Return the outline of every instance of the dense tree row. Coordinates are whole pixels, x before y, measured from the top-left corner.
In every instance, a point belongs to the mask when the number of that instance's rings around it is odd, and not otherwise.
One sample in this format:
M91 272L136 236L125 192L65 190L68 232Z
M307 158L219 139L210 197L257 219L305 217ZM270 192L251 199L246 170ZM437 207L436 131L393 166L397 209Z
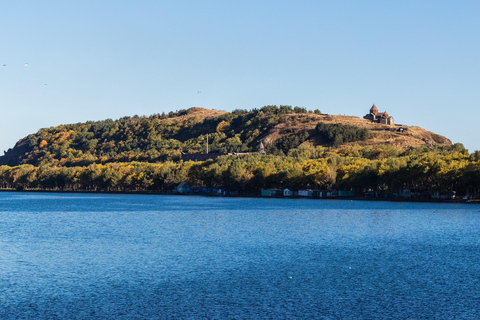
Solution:
M316 129L317 133L319 134L329 142L337 147L344 143L351 142L360 141L364 141L372 137L372 134L365 128L360 128L355 126L349 125L345 125L340 123L330 124L321 122L317 124Z
M289 150L299 147L302 143L308 139L310 135L307 131L303 131L303 132L296 134L285 136L277 140L275 143L268 146L268 153L279 155L283 155L288 154Z
M398 155L388 154L393 151L386 147L378 148L356 146L337 149L314 147L289 150L288 156L281 156L252 154L241 156L225 156L203 162L175 162L151 163L143 162L92 164L85 166L60 167L47 165L35 166L27 164L13 167L0 166L0 187L5 188L53 190L116 191L151 191L166 192L172 189L181 182L188 181L191 185L218 188L246 193L256 192L264 188L299 188L355 190L359 195L365 192L375 192L379 194L392 194L407 188L419 197L428 196L434 192L445 192L454 191L459 195L469 195L474 198L480 195L480 152L469 154L460 144L433 150L413 149ZM364 158L363 154L378 155Z

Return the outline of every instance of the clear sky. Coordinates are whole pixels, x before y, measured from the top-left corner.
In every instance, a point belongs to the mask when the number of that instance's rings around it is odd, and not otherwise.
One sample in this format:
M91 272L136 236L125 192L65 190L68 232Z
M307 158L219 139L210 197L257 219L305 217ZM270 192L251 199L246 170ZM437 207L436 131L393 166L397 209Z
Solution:
M480 1L408 1L320 1L245 0L217 1L167 0L117 1L35 1L17 0L3 2L0 12L0 152L12 147L21 138L42 128L63 124L166 112L198 106L229 111L239 108L250 109L272 104L297 106L320 110L324 113L364 116L373 104L394 117L396 123L420 126L462 143L472 152L480 149L480 140L476 136L480 121Z

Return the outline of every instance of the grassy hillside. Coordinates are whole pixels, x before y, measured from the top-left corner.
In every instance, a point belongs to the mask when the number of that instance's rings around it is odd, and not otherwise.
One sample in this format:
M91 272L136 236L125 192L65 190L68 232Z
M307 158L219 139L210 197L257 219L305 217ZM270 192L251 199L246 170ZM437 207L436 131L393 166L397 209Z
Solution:
M157 114L147 117L125 117L120 119L62 125L43 129L20 140L0 158L0 163L12 166L21 164L71 166L84 166L94 163L125 162L137 161L148 162L161 162L169 160L178 161L183 153L203 153L206 149L206 135L209 134L209 151L213 153L242 152L250 152L258 150L259 141L263 141L268 153L279 155L287 154L298 147L321 146L344 149L354 145L377 148L388 146L401 152L411 147L425 146L429 147L451 145L451 141L444 137L417 127L403 126L404 132L398 131L399 126L391 126L373 123L359 117L323 115L318 112L309 112L303 108L284 106L267 106L259 109L228 112L196 108L163 114Z

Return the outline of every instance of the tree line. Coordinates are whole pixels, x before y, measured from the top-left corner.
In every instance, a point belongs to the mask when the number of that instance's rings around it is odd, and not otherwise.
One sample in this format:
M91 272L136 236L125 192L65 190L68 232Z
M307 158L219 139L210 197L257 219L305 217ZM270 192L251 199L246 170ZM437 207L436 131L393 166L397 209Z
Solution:
M191 185L222 189L247 194L258 193L259 189L273 188L354 190L359 195L368 192L374 192L378 194L392 194L403 189L410 190L420 197L428 197L434 192L447 192L454 191L459 195L467 195L476 198L480 195L480 152L469 154L460 143L456 145L434 149L418 148L395 154L394 150L388 147L370 147L350 146L342 148L309 147L290 149L287 156L251 154L239 156L222 156L216 159L199 162L166 161L161 163L137 162L93 163L86 166L51 166L47 164L36 166L29 164L14 166L0 166L0 187L23 190L108 191L126 191L169 192L182 182L187 182Z
M368 129L364 128L360 128L355 126L349 125L344 125L340 123L331 124L319 122L315 129L317 133L331 143L336 147L338 147L342 144L349 142L362 141L372 138L372 135Z

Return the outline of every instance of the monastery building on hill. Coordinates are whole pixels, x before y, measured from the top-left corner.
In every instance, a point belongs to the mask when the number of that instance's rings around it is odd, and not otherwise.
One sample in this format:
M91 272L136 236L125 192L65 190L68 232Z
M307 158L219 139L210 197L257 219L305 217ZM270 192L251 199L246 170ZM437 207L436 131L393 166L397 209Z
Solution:
M386 111L382 113L380 113L377 107L376 107L374 103L370 110L370 113L364 116L364 119L370 120L370 121L378 123L390 125L394 125L394 121L393 117L389 115Z

